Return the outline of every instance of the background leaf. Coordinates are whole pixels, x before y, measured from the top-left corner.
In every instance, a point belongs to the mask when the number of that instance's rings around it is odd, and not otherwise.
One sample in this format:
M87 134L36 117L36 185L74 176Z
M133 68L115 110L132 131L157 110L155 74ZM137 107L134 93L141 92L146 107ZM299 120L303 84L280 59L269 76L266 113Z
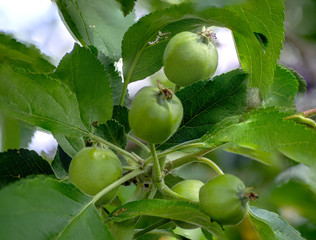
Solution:
M101 64L93 54L87 49L83 48L76 44L72 52L64 56L59 65L56 71L52 76L61 79L71 90L75 94L79 107L81 118L87 129L92 129L92 122L104 123L111 118L112 112L112 100L110 83L106 72Z
M273 83L265 101L264 105L267 106L273 106L284 107L295 108L294 101L296 95L298 91L299 84L297 78L289 71L285 68L284 68L279 65L278 64L275 71Z
M167 142L163 144L161 148L165 148L190 140L199 138L209 131L213 125L228 117L243 113L246 108L246 87L245 80L247 75L238 69L222 75L214 77L214 79L210 81L202 81L185 88L176 93L182 103L184 110L183 120L178 130Z
M0 191L0 219L1 223L0 228L0 238L3 239L53 239L65 239L69 240L74 239L112 239L111 235L106 227L102 225L101 220L93 204L88 204L91 199L69 184L63 183L51 178L38 177L30 180L23 180L9 186Z
M48 57L42 54L39 49L32 45L27 46L21 43L16 40L11 36L0 32L0 53L1 51L0 60L0 64L6 64L23 68L28 69L32 72L50 72L54 70L55 66L50 63L47 59Z
M272 212L254 207L250 207L249 213L250 219L257 230L261 238L269 240L271 239L286 240L298 240L303 239L298 231L296 230L285 221L276 214Z
M201 212L198 205L187 202L171 200L156 199L144 200L130 202L121 206L112 212L106 220L117 222L121 222L141 215L153 216L167 218L184 221L190 223L200 225L208 231L217 236L221 239L225 239L223 232L219 224L211 222L208 216Z
M114 59L118 59L121 54L121 43L124 33L128 28L128 27L134 23L134 13L124 17L120 9L120 4L114 0L109 0L105 1L101 0L88 1L82 0L55 0L60 11L60 13L65 23L71 31L74 36L78 39L83 46L93 45L107 56Z
M136 0L116 0L117 2L121 4L121 9L125 17L127 15L132 11L133 11L133 9L135 5Z
M10 183L14 182L20 179L25 178L30 175L35 175L39 174L50 175L54 174L50 165L48 161L45 160L34 151L30 151L25 149L14 150L9 150L5 152L0 153L0 188L2 188Z
M105 124L102 124L96 127L94 133L98 136L124 149L126 145L126 139L124 127L115 120L111 119L112 120L108 120Z

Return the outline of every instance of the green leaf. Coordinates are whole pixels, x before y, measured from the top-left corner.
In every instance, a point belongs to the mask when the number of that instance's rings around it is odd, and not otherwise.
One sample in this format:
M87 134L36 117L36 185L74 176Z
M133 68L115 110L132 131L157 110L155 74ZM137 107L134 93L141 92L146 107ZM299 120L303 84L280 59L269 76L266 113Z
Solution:
M114 106L112 118L117 121L122 125L124 126L125 130L126 134L127 133L131 130L130 129L128 118L128 109L125 107L124 107L117 105L118 106Z
M81 136L72 136L70 137L63 134L55 134L54 136L57 141L59 145L66 154L73 158L78 151L85 147L85 143L83 137Z
M52 167L57 178L58 177L60 179L66 178L68 175L69 166L72 158L67 155L60 146L59 144L57 150L54 160L52 162Z
M13 118L8 117L6 114L0 112L0 151L6 151L9 149L19 149L20 147L20 142L21 132L20 125L19 121Z
M201 8L200 3L196 5L186 4L179 5L147 15L130 27L124 36L122 44L123 68L124 77L126 84L150 76L162 67L162 58L165 46L171 37L182 31L195 31L200 30L203 25L225 27L233 31L240 59L243 67L250 75L248 83L249 87L259 88L262 97L266 96L272 84L274 71L282 46L283 35L284 31L283 23L284 17L284 7L282 1L268 1L261 0L257 2L249 1L245 4L226 6L217 2L208 4L212 6ZM258 40L258 36L267 38L265 46ZM159 37L159 32L166 35ZM260 21L265 18L268 21ZM239 3L239 1L234 1L234 3ZM256 19L258 15L262 17Z
M135 5L136 0L116 0L117 2L121 4L121 9L125 17L127 15L132 11L133 11L133 9Z
M120 103L120 99L122 94L123 88L123 83L122 74L117 70L116 69L114 61L105 56L104 54L99 52L98 57L99 61L104 65L105 69L108 74L111 86L113 99L113 105L119 105ZM128 90L126 90L126 92L123 104L125 106L127 106L129 99Z
M20 179L25 178L30 175L42 174L49 175L54 174L51 167L49 163L40 156L34 151L24 149L14 150L9 150L5 152L0 153L0 188L2 188L10 183L14 182Z
M212 81L202 81L187 87L181 90L176 94L181 101L184 109L184 114L182 123L177 131L167 142L163 144L161 148L169 147L190 140L199 138L209 131L213 125L228 117L243 113L246 108L246 99L247 97L245 80L247 75L238 69L221 75L214 77Z
M113 0L109 0L105 1L101 0L90 1L80 0L55 0L62 16L63 20L73 34L80 42L84 46L92 45L109 57L117 60L121 54L121 43L123 35L130 25L134 24L134 13L124 17L120 9L120 4Z
M87 129L92 130L92 122L104 123L111 118L113 108L112 103L111 88L107 73L105 72L104 68L94 55L87 49L83 48L76 44L72 52L64 56L59 65L56 71L52 76L61 79L71 90L75 94L78 104L79 104L80 116Z
M0 32L0 53L1 51L0 60L0 64L6 64L27 69L28 69L32 72L50 72L54 70L55 66L50 63L47 59L48 57L43 55L34 45L29 45L27 46L17 41L11 36Z
M287 71L288 69L296 78L299 84L298 88L298 92L303 93L305 93L307 88L307 84L304 78L297 72L294 69L287 67Z
M298 231L296 230L285 221L279 217L276 213L270 212L266 210L254 207L250 207L249 213L250 219L253 225L257 230L259 235L262 239L269 240L275 240L273 239L280 240L299 240L304 239Z
M295 108L294 104L294 100L296 95L298 91L299 84L297 78L289 71L285 68L284 68L279 65L278 65L275 71L273 83L264 103L265 106L273 106L284 107Z
M0 65L0 110L5 112L9 115L13 117L29 123L43 128L54 133L58 133L66 135L79 136L86 133L87 131L82 122L80 116L79 108L76 97L66 85L58 80L42 74L32 74L21 69L12 69L11 67L4 65Z
M257 0L259 1L246 1L246 3L239 5L233 5L228 8L235 12L238 16L248 23L249 28L253 34L252 38L233 30L233 33L240 61L242 66L245 71L250 73L249 87L259 88L260 94L263 98L269 93L270 87L273 83L274 70L282 48L284 39L284 1L281 0L275 1ZM257 40L257 44L253 40L253 36ZM259 43L260 48L257 47Z
M225 239L224 233L222 229L219 224L210 221L210 218L199 210L199 206L195 204L187 202L171 200L157 199L152 199L150 200L143 200L130 202L121 206L115 210L109 215L107 219L108 221L121 222L142 215L154 216L179 220L198 225L205 229L220 239Z
M94 133L98 136L124 149L126 145L126 139L124 126L123 126L120 124L115 120L111 119L112 120L108 120L105 124L102 124L96 127Z
M246 153L238 151L240 146L244 149L248 149L249 155L268 164L272 164L271 159L267 158L263 158L261 157L277 153L281 153L289 158L307 165L312 165L316 159L316 130L309 128L304 124L297 123L294 121L286 118L293 114L293 112L282 112L275 108L271 107L269 108L263 108L248 113L243 116L240 123L231 125L214 136L211 132L200 139L211 146L219 142L230 142L228 150L232 149L235 153Z
M39 239L64 239L70 240L74 239L78 240L95 239L107 239L111 240L112 238L107 228L103 225L94 205L90 203L91 198L83 194L70 184L62 183L57 180L50 178L39 177L29 180L23 180L9 186L0 191L0 239L23 239L28 240Z

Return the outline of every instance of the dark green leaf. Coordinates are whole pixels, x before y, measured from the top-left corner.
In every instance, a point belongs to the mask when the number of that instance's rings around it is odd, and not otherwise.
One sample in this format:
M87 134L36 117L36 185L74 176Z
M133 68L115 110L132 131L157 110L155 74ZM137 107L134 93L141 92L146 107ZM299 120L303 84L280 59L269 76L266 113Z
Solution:
M84 46L92 45L102 52L106 55L114 59L118 59L121 54L121 43L123 35L130 25L134 24L134 14L124 17L120 9L120 4L113 0L106 0L108 1L100 0L91 1L79 0L55 0L57 4L64 21L72 32L72 33L80 42Z
M71 160L71 157L68 156L58 144L58 146L57 151L54 159L52 162L52 167L54 171L56 176L60 179L62 179L68 176L68 171Z
M25 149L21 149L17 150L9 150L5 152L0 153L0 189L8 184L31 175L43 174L48 175L54 174L51 167L49 163L40 156L34 151L30 151Z
M125 17L127 15L132 11L133 11L133 9L135 5L136 0L116 0L117 2L121 4L121 9Z
M125 107L118 106L114 106L112 118L117 121L122 125L124 126L126 134L127 133L131 130L130 129L128 118L128 109Z
M167 142L162 145L162 148L166 148L186 141L199 138L209 131L213 125L228 117L243 113L246 108L246 87L245 80L248 75L239 70L235 70L228 73L217 76L211 81L202 81L187 87L176 93L181 101L184 109L184 113L183 120L178 130Z
M179 220L198 225L210 232L214 235L221 239L225 239L224 233L222 229L218 224L214 222L212 223L207 215L206 215L199 210L199 206L195 204L187 202L171 200L155 199L149 200L143 200L130 202L121 206L112 212L107 219L108 221L121 222L142 215L154 216Z
M250 212L250 219L253 225L257 230L259 235L262 239L269 240L296 240L303 240L300 233L291 226L285 221L279 217L276 213L270 212L266 210L254 207L250 207L249 214Z
M281 66L277 65L277 67L275 71L273 83L264 103L265 106L272 106L285 107L294 108L294 100L296 95L298 91L299 84L296 77L289 71Z
M80 116L87 129L91 130L93 122L104 123L111 118L112 112L112 100L110 83L107 74L104 69L104 68L94 55L87 49L83 48L76 44L72 52L64 56L59 65L56 71L53 75L53 77L61 79L71 90L75 94L78 104L79 104Z
M62 239L69 240L74 239L78 240L95 239L102 239L111 240L112 238L107 228L103 225L99 216L93 204L91 204L91 198L83 194L77 189L71 185L66 183L62 183L57 180L50 178L39 177L29 180L22 180L3 189L0 193L0 239L23 239L28 240L39 239Z
M33 72L49 72L54 70L55 66L50 63L47 59L48 57L43 55L34 45L27 46L21 43L16 41L15 39L10 36L0 32L0 53L1 51L0 60L0 64L6 64L27 69Z
M307 84L304 78L297 72L293 69L291 68L287 68L287 70L289 70L296 78L299 84L298 91L301 93L305 93L307 88Z
M228 149L234 152L243 154L262 161L268 164L272 164L273 158L266 157L277 153L281 153L294 160L309 165L315 164L316 156L316 132L314 129L308 128L305 124L297 123L293 120L286 118L293 114L293 111L289 112L282 112L275 108L272 107L268 108L263 108L248 113L243 116L242 122L231 125L221 131L214 136L211 131L202 138L209 146L213 146L221 142L230 142ZM240 151L240 146L244 150ZM246 148L249 152L244 152Z
M13 117L50 131L55 134L74 135L79 136L86 133L87 131L82 122L80 116L79 108L76 97L67 86L59 80L40 74L32 74L21 69L12 69L11 67L4 65L0 65L0 110L2 110Z
M95 127L95 132L94 130L95 135L96 135L122 148L125 148L126 144L126 140L125 131L124 127L115 120L111 119L112 120L108 120L105 124L98 125L100 126Z

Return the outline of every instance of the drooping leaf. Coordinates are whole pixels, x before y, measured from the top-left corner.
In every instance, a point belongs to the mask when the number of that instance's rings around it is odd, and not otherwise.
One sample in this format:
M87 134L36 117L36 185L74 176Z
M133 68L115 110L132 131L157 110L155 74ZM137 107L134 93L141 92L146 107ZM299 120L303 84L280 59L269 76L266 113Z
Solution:
M257 41L257 44L252 41L253 39L236 31L233 31L235 41L240 62L244 70L250 73L249 87L259 88L260 94L264 99L273 83L274 70L280 55L284 39L284 1L282 0L272 1L260 0L258 1L247 1L239 5L235 4L227 7L248 23L250 29ZM261 49L257 46L258 43L261 47Z
M112 120L108 120L105 124L101 124L96 127L94 132L95 134L96 135L103 138L112 143L122 148L125 148L126 144L126 140L125 131L124 127L115 120L111 119Z
M32 72L50 72L54 70L55 66L50 63L47 59L48 57L43 55L34 45L29 45L27 46L15 40L13 37L0 32L0 53L1 51L0 60L0 64L6 64L27 69L28 69Z
M238 69L222 75L214 77L213 81L202 81L187 87L176 93L181 101L184 109L184 114L182 123L177 131L167 142L162 145L162 149L168 147L190 140L199 138L209 131L213 125L228 117L243 113L246 108L246 99L247 97L245 80L247 75Z
M93 45L107 56L114 59L118 59L121 54L121 43L124 33L128 28L128 27L134 23L134 13L124 17L120 9L120 4L114 0L109 0L105 1L101 0L90 1L80 0L55 0L65 23L71 31L74 36L78 39L83 46Z
M209 146L213 146L221 142L230 142L227 149L237 153L241 153L262 161L268 164L271 164L273 159L265 158L261 157L277 153L281 153L287 157L301 163L308 165L315 163L316 157L316 130L309 128L304 124L299 123L287 118L293 114L293 111L289 112L284 112L272 107L269 108L264 108L253 111L246 114L241 118L241 122L236 124L230 125L225 129L214 135L211 132L203 136L201 140L206 142ZM240 147L248 150L248 154L244 151L240 152Z
M264 98L272 85L274 70L282 45L284 26L283 28L284 8L282 1L267 2L263 1L255 2L248 1L243 5L244 1L233 1L237 5L229 6L225 4L218 4L218 1L209 3L207 7L201 8L201 4L198 1L197 5L185 4L178 5L170 8L152 13L140 19L137 23L130 27L124 36L122 44L123 68L125 82L131 82L143 79L159 70L162 66L162 59L164 48L171 37L182 31L195 31L200 30L203 25L212 26L226 27L232 30L234 34L240 59L243 67L250 75L248 83L250 87L258 88ZM264 47L262 41L258 41L257 36L265 36L267 40ZM266 14L261 19L252 19L258 14L259 15ZM269 21L261 21L259 20L269 18ZM243 11L247 11L250 13L242 14ZM269 28L271 31L267 32Z
M83 134L87 131L81 120L80 115L79 108L76 97L67 86L59 80L42 74L32 74L21 69L12 69L11 67L4 65L0 65L0 110L5 112L10 116L43 128L55 134L74 135L79 136Z
M279 216L275 213L267 211L268 210L261 209L254 207L250 207L249 213L250 219L253 225L256 229L261 239L270 240L302 240L304 239L298 231L291 226Z
M125 17L127 15L132 11L133 11L133 9L135 5L136 0L116 0L117 2L121 4L121 9Z
M109 221L120 222L142 215L161 217L170 219L179 220L198 225L204 228L220 239L225 239L224 233L222 229L219 224L210 221L209 217L200 211L198 205L192 203L180 201L159 199L152 199L150 200L143 200L130 202L121 206L115 210L108 216L107 220Z
M285 107L294 108L294 99L298 91L299 84L296 77L289 71L286 69L278 65L275 71L273 83L264 103L265 106L272 106Z
M49 163L40 156L34 151L23 149L15 150L9 150L5 152L0 153L0 188L2 188L10 183L14 182L20 179L25 178L30 175L35 175L39 174L50 175L54 174L51 167Z
M59 145L67 155L73 158L78 151L85 147L85 145L84 138L81 136L66 136L63 134L55 134L54 136L57 141Z
M70 163L72 158L66 154L60 146L59 144L54 160L52 162L52 167L56 176L60 179L62 179L68 176L68 172Z
M80 116L87 129L92 129L92 122L104 123L111 118L112 112L112 100L110 83L107 74L104 69L104 68L94 55L87 49L83 48L76 44L72 52L64 56L59 65L56 71L52 76L61 79L71 90L75 94L78 104L79 104Z
M66 183L62 183L55 179L40 177L34 179L22 180L5 188L0 191L0 239L23 239L27 240L38 239L64 239L70 240L74 239L78 240L95 239L102 239L111 240L112 238L106 226L104 226L93 204L90 203L91 198L83 194L77 189L71 185Z
M299 84L298 89L299 92L301 93L305 93L307 88L307 84L305 80L298 72L291 68L287 67L287 71L288 69L296 78Z

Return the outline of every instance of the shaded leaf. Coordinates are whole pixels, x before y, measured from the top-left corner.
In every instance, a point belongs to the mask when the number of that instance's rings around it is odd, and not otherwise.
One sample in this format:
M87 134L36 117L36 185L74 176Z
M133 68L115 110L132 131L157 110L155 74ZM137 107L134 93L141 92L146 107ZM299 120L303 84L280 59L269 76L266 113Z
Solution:
M133 9L135 5L136 0L116 0L117 2L121 4L121 9L125 17L127 15L132 11L133 11Z
M33 45L29 45L27 46L21 43L16 40L11 36L0 32L0 53L1 51L0 60L0 64L6 64L27 69L28 69L32 72L50 72L54 70L55 66L50 63L47 59L48 57L42 54L39 49L38 49Z
M113 105L120 105L120 100L122 93L124 85L122 75L116 68L113 60L107 57L102 53L99 52L98 58L105 68L105 69L108 74L111 86L113 99ZM129 98L128 89L126 89L126 93L124 99L123 105L125 106L129 103Z
M291 72L284 68L278 65L275 71L273 83L264 103L265 106L273 106L284 107L295 108L294 101L296 95L298 91L299 84L297 79Z
M124 33L128 28L128 27L134 23L134 13L124 17L120 9L120 4L113 0L109 0L105 1L101 0L90 1L80 0L55 0L62 16L63 20L73 34L80 42L84 46L92 45L109 57L117 60L121 54L121 43Z
M126 140L125 131L124 127L115 120L111 119L112 120L108 120L105 124L100 124L99 126L95 127L95 132L94 130L95 135L96 135L124 149L126 145Z
M54 160L52 162L52 167L57 178L62 179L68 176L68 172L70 163L72 158L67 155L60 146L59 144L57 150Z
M50 165L48 161L45 160L34 151L24 149L14 150L9 150L5 152L0 153L0 188L2 188L10 183L14 182L20 179L25 178L30 175L35 175L39 174L50 175L54 174Z
M3 239L67 239L113 239L107 229L102 223L100 218L93 204L90 203L91 198L83 194L77 189L71 185L66 183L62 183L57 180L50 178L39 177L29 180L23 180L7 187L0 191L0 219L1 223L0 228L0 238Z
M258 232L259 236L263 239L268 240L272 239L283 240L298 240L303 239L300 233L291 226L288 223L275 213L267 211L268 210L261 209L254 207L250 207L249 213L250 219L253 225Z
M92 123L95 122L104 123L111 118L112 112L112 100L110 83L107 74L104 69L104 68L94 55L87 49L83 48L76 44L72 52L65 55L61 61L56 71L52 76L61 79L71 90L75 95L79 106L80 116L87 129L92 129Z
M154 216L159 217L167 218L184 221L190 223L201 226L213 234L221 239L225 239L222 229L219 224L210 221L209 217L200 211L198 205L192 203L180 201L171 200L155 199L149 200L143 200L130 202L121 206L115 210L109 215L107 219L108 221L121 222L142 215Z
M126 107L118 106L114 106L112 118L120 123L120 124L124 126L126 134L127 133L131 130L130 129L128 118L128 109Z
M161 148L165 148L190 140L199 138L209 131L213 125L228 117L243 113L246 108L246 101L247 97L245 80L247 75L238 69L222 75L214 77L213 81L202 81L185 88L176 93L182 103L184 110L183 120L178 130L167 142L163 144Z

